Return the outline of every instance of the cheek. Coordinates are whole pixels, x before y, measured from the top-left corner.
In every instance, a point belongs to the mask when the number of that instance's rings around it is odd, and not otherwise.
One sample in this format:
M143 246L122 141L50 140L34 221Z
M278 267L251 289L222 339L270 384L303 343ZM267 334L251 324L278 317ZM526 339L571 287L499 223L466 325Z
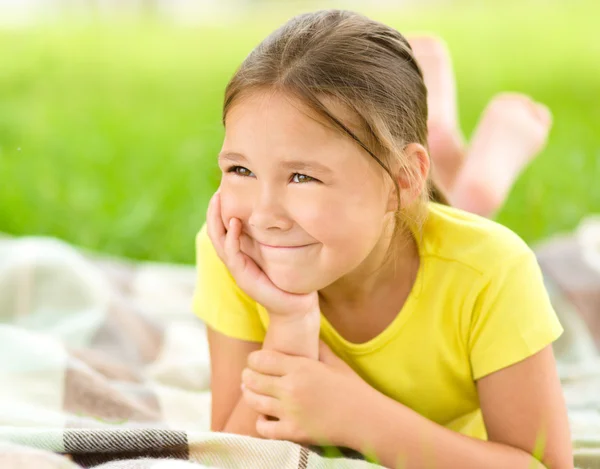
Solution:
M221 184L221 217L226 230L230 220L234 217L242 221L242 230L246 232L246 226L252 213L252 203L253 199L251 194L247 191L242 190L238 187L233 188L229 187L225 184ZM258 265L262 267L260 255L256 251L254 245L248 236L243 234L240 240L240 250L252 258Z
M242 192L244 191L234 190L229 190L226 185L222 184L221 187L221 216L224 224L227 228L230 218L237 218L244 222L250 216L251 210L251 198Z
M385 212L385 207L378 194L363 187L359 190L351 190L345 191L325 202L313 205L306 215L313 230L314 237L320 240L324 245L343 250L350 249L351 251L364 250L365 245L370 245L374 242L381 230Z
M306 270L298 273L298 278L288 278L291 274L282 268L281 272L272 269L273 277L289 288L300 288L300 292L323 288L355 269L367 258L381 236L385 215L380 199L366 191L361 191L356 194L344 192L325 201L306 199L303 207L298 207L298 213L303 213L302 226L314 239L318 240L321 245L315 256L310 258Z

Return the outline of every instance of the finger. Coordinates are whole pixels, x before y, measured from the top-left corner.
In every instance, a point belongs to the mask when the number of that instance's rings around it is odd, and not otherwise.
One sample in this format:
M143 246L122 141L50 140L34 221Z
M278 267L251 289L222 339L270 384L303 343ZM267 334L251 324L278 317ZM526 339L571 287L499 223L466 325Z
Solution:
M280 398L279 380L280 378L256 372L248 368L245 368L242 373L242 382L245 387L256 393L276 398Z
M534 103L534 110L538 119L544 123L546 125L550 125L552 121L552 114L549 108L546 106L540 103Z
M304 357L291 356L283 353L272 350L259 350L253 352L248 355L248 367L254 371L264 374L281 377L284 376L298 367L304 359Z
M268 420L265 415L259 415L258 419L257 417L256 428L257 432L264 438L268 439L281 440L292 440L289 436L285 430L285 427L281 420Z
M207 220L209 228L209 235L216 238L221 239L226 233L226 229L222 222L221 211L221 207L220 192L218 191L213 194L210 200L207 211Z
M260 414L280 418L281 414L281 404L279 400L270 396L259 394L246 387L242 387L243 398L250 407Z
M241 242L240 242L242 227L241 221L236 218L231 218L229 228L225 237L224 250L227 261L227 267L236 280L239 287L246 291L251 288L253 292L257 287L262 288L260 269L252 259L241 251Z
M221 214L221 203L219 190L211 198L208 208L206 217L207 221L207 232L220 258L223 260L224 256L224 247L223 249L226 234L226 230L223 224Z
M255 300L260 302L259 298L268 298L273 295L273 285L266 275L251 257L241 251L241 239L242 224L240 220L236 218L231 218L229 227L224 242L224 257L223 261L234 278L238 286Z
M318 443L325 440L315 438L309 438L306 432L300 430L285 418L277 420L271 420L266 416L262 414L258 416L256 423L256 430L263 438L275 440L285 440L295 442L300 444L311 443Z
M244 256L241 252L240 245L241 223L237 218L231 218L225 239L224 246L224 251L228 261L228 267L232 274L241 273L245 266L246 261Z

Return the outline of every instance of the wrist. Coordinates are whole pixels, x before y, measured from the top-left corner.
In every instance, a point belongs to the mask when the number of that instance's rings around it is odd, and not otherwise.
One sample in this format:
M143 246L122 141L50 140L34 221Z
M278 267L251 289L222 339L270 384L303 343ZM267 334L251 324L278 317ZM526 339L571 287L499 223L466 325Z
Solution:
M291 315L285 316L269 315L269 322L265 339L263 343L263 348L275 350L290 355L301 356L317 360L319 360L320 311L299 315Z
M315 308L304 312L293 313L291 312L286 314L274 313L268 310L269 316L269 321L271 325L291 325L295 326L302 325L312 325L316 327L320 326L320 318L321 314L319 308Z

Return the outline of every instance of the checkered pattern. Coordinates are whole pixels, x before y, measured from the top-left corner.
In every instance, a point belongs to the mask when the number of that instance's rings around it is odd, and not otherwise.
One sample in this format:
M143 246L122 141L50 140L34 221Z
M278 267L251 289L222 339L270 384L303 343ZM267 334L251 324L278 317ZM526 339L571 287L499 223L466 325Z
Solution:
M195 279L194 268L100 258L49 238L0 238L0 467L21 469L101 467L107 469L251 468L298 469L379 467L349 456L330 459L294 443L209 432L210 404L209 356L203 324L189 311ZM600 371L593 318L600 304L593 299L600 291L600 273L587 263L585 269L573 265L573 256L582 250L575 236L549 242L537 249L547 278L549 290L567 332L555 346L569 410L578 467L600 468ZM565 261L574 274L560 277Z

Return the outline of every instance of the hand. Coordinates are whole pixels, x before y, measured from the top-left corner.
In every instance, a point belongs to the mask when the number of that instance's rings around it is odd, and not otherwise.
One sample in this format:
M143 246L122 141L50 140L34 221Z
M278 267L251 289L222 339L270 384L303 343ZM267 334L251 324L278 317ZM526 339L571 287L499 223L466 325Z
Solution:
M319 300L317 291L306 294L296 294L284 291L275 286L261 268L247 255L240 250L241 222L238 218L232 218L229 223L229 227L225 227L222 218L221 209L220 194L218 190L211 199L207 213L207 231L219 257L227 267L239 287L253 299L265 307L270 314L283 317L313 314L319 312Z
M357 416L357 403L369 402L377 391L360 378L345 362L338 357L321 340L319 351L319 361L285 354L270 350L261 350L251 353L248 358L248 366L242 374L242 385L243 397L247 404L261 415L257 421L256 430L263 438L293 441L302 444L313 444L339 446L347 446L352 437L346 432L356 432L356 424L351 420ZM279 420L269 420L266 416L274 417Z

